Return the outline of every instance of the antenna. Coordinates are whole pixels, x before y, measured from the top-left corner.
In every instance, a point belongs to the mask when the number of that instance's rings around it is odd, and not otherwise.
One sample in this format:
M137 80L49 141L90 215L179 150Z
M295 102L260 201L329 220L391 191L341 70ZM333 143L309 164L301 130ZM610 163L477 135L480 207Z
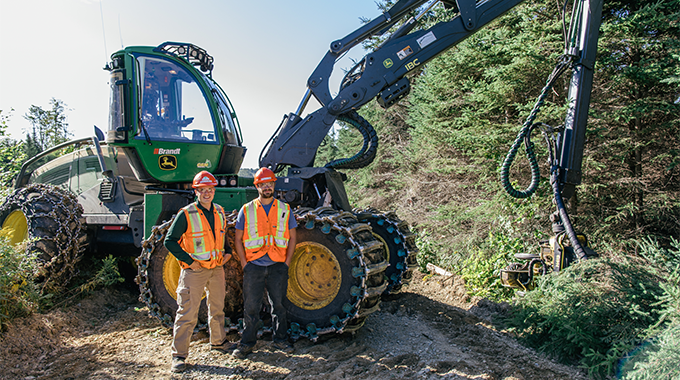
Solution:
M108 65L108 50L106 46L106 40L105 31L103 14L102 1L99 2L100 8L101 21L102 25L103 38L105 53L105 61Z
M121 49L124 49L124 46L122 37L122 33L120 25L120 14L118 14L118 18L119 36L121 45Z

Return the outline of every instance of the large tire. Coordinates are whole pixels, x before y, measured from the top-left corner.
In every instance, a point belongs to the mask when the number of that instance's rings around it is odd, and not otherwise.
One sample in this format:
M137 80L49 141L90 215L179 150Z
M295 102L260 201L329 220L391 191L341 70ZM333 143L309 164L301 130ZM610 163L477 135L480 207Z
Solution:
M383 244L375 239L369 226L358 222L351 213L337 211L331 208L301 209L295 211L298 223L295 255L289 269L289 282L287 298L283 301L289 317L291 337L296 340L302 336L315 341L321 334L352 332L362 327L367 316L378 309L381 295L387 287L384 272L388 265L384 258ZM141 291L140 300L146 303L150 313L168 327L172 326L177 307L175 293L179 275L179 267L162 243L173 220L171 220L153 228L152 234L143 244L142 254L137 258L138 272L137 281ZM242 291L243 272L238 260L232 259L225 266L227 293L225 301L225 315L234 321L243 314ZM229 242L233 250L235 218L237 214L233 213L227 217ZM199 323L206 323L206 307L203 302L199 316ZM239 326L228 321L227 326L234 330ZM326 285L317 291L320 282Z
M384 276L384 272L388 265L384 258L382 244L374 238L368 225L360 223L350 212L342 212L326 207L315 209L299 209L295 211L299 226L296 231L297 241L295 252L289 270L288 293L283 305L287 308L290 326L291 338L296 339L302 336L315 341L319 335L330 333L352 332L360 328L368 315L378 309L381 295L387 286Z
M164 326L172 328L178 306L176 293L181 269L176 259L165 247L163 243L169 228L174 220L174 215L170 220L152 229L151 236L142 243L142 252L136 260L138 271L138 275L135 280L138 284L140 289L140 300L147 305L150 315L160 320ZM238 260L233 258L224 265L226 282L225 313L226 317L234 321L241 316L243 311L242 290L243 272ZM233 252L234 228L236 214L227 215L227 233ZM207 308L205 294L199 310L199 325L207 324ZM227 325L236 328L228 320Z
M0 223L2 227L2 235L6 236L11 244L17 244L26 241L26 254L35 255L38 268L36 280L41 286L43 292L57 292L63 289L77 272L76 265L81 258L87 244L85 220L82 207L72 193L54 186L42 184L34 184L17 190L6 198L0 209Z
M411 280L413 268L417 266L416 258L418 250L415 241L415 235L410 230L407 223L398 218L395 212L381 212L372 208L368 208L363 210L354 210L354 214L360 222L367 223L371 226L373 233L384 245L385 258L390 265L385 272L388 279L388 285L385 291L384 295L399 293L403 285L408 284Z

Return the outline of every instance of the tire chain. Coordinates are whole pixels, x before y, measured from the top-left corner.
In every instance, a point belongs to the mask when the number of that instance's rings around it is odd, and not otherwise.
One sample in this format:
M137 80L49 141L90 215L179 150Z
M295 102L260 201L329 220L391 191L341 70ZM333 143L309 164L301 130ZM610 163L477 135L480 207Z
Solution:
M160 225L153 226L150 236L142 242L142 252L135 260L138 270L138 274L135 278L135 282L139 285L140 292L139 301L147 305L149 315L158 319L164 327L172 328L174 322L171 316L167 314L161 315L161 310L160 305L154 301L154 297L149 286L148 269L149 263L151 259L151 255L154 251L157 244L162 244L161 240L166 234L171 224L172 220L165 221Z
M161 314L161 307L155 300L149 285L148 268L151 256L158 244L163 244L163 240L174 219L174 214L171 219L162 223L161 225L153 226L150 237L142 242L142 252L135 260L138 270L138 274L135 278L135 282L139 285L140 293L139 300L147 305L149 311L149 315L158 319L164 327L172 328L174 323L173 317L168 314ZM226 215L226 226L225 231L235 227L236 219L238 213L234 211ZM242 322L233 325L228 317L225 321L225 328L228 332L242 328ZM199 324L198 329L208 327L204 324Z
M380 297L387 285L383 278L383 274L388 265L382 253L382 244L374 239L367 224L360 223L352 213L344 211L338 211L329 207L321 207L316 209L302 208L295 210L296 217L299 226L311 229L320 224L322 233L330 233L332 229L340 234L336 236L336 241L341 244L348 241L353 248L346 251L350 259L356 258L359 266L352 268L352 276L361 278L360 287L352 287L353 303L347 302L343 307L344 317L336 316L330 316L331 326L319 329L312 324L303 327L293 322L289 331L291 338L305 337L312 341L316 341L319 335L334 333L353 332L362 327L367 316L379 309Z
M9 196L0 208L0 212L11 212L7 208L17 204L25 214L29 230L38 227L42 229L55 223L57 227L52 230L49 235L32 236L33 240L27 246L27 251L35 253L39 266L38 276L42 278L42 289L54 291L65 286L78 272L76 266L87 246L86 223L82 215L84 211L74 194L66 190L48 184L33 184L18 190ZM46 247L53 244L57 252L47 252ZM47 259L36 252L43 252L51 257ZM30 204L32 207L24 207Z
M369 214L372 219L376 219L376 223L382 225L386 225L398 235L400 242L395 244L402 244L405 250L404 254L397 253L402 259L396 263L397 272L392 274L388 279L389 284L384 294L386 295L399 293L403 285L410 283L414 268L417 267L417 257L418 249L416 243L416 235L410 231L408 223L400 219L394 211L381 212L371 206L363 209L354 208L353 211L359 221L366 222L366 216L362 217L361 214Z
M312 341L316 341L319 335L334 333L352 332L362 327L365 319L371 313L378 310L381 295L387 286L387 282L378 280L388 265L382 255L380 242L373 240L368 240L364 237L357 237L361 232L370 230L370 226L358 222L355 216L348 212L340 212L328 207L323 207L317 209L301 208L294 211L299 226L305 226L309 223L320 224L329 232L334 230L354 247L359 266L353 269L353 273L361 277L361 288L353 289L354 302L346 304L343 310L346 314L344 318L333 315L330 319L332 326L319 329L312 324L305 326L304 331L300 325L292 321L289 333L292 339L306 338ZM151 236L143 242L141 255L136 259L139 275L134 279L140 289L139 300L147 305L151 316L155 317L166 327L172 327L174 321L171 316L167 314L161 315L159 305L155 302L150 288L147 270L152 252L170 227L171 221L167 221L152 228ZM241 318L234 324L228 317L225 321L225 330L243 332L243 322ZM227 218L227 229L235 227L237 212L232 212ZM271 330L265 326L258 335Z

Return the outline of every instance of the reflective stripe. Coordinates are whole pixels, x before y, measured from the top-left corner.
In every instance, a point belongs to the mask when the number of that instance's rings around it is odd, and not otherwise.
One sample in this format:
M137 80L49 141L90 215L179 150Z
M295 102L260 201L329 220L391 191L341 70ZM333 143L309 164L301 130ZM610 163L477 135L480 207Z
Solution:
M188 252L191 257L195 260L216 260L223 251L223 249L214 249L209 251L205 251L207 242L205 236L211 231L204 231L200 212L195 202L185 207L187 217L188 227L185 234L190 238L192 247L194 252ZM218 218L214 218L214 227L215 231L221 231L218 235L222 235L221 232L226 224L226 220L222 207L213 203Z
M193 250L196 254L191 257L199 260L206 260L211 257L203 258L206 256L199 253L203 250L201 248L205 247L205 239L203 238L202 225L200 214L198 210L195 206L190 208L187 211L188 232L192 238Z
M288 220L290 216L290 206L287 204L276 199L273 200L269 213L266 213L258 198L243 206L243 211L245 218L243 241L244 247L246 251L246 258L249 262L266 254L274 261L283 262L286 256L286 249L289 243Z
M248 233L249 239L244 240L244 244L245 248L250 249L254 249L259 248L265 245L265 241L264 238L257 235L257 206L254 202L250 202L245 205L246 224L248 229Z
M200 254L193 253L195 254L191 254L192 258L196 260L209 260L213 258L216 258L217 254L217 251L212 251Z
M256 238L258 237L244 241L244 246L247 248L256 248L260 247L264 245L264 238Z
M281 203L281 205L285 205L285 207L278 207L278 220L277 233L277 237L283 237L284 233L287 228L287 220L286 216L288 215L288 205L284 203Z
M285 239L285 233L288 228L288 221L289 205L282 202L278 205L283 207L278 207L278 217L277 234L275 238L273 243L277 246L282 248L286 248L288 244L289 239Z

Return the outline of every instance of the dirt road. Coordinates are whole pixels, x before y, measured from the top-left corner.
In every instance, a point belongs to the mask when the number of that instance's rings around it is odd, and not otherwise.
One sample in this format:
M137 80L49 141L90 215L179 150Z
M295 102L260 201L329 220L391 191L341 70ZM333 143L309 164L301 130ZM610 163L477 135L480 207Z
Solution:
M363 328L353 335L342 335L319 339L316 343L305 340L297 341L293 355L270 350L269 342L259 341L254 352L245 360L236 360L227 355L210 351L205 332L194 333L188 361L191 365L183 375L169 373L171 331L161 328L156 320L147 317L147 310L134 293L125 289L100 291L70 307L18 320L0 336L0 379L152 379L159 378L182 379L425 379L585 379L584 374L576 368L558 364L520 345L509 335L494 328L492 320L505 312L505 307L483 300L469 303L460 279L428 277L418 272L402 294L384 300L380 311L371 315ZM230 335L234 342L238 335Z

